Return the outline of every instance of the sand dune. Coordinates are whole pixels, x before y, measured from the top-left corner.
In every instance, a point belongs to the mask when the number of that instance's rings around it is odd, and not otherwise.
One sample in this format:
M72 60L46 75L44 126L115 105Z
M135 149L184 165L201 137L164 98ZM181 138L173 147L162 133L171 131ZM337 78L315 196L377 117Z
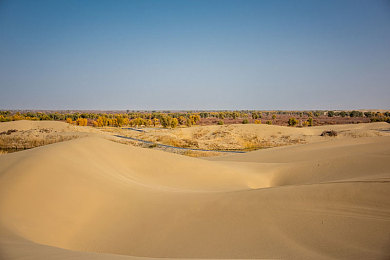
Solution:
M337 138L315 143L262 150L249 153L205 159L193 158L152 150L126 146L94 136L49 145L6 155L0 156L0 259L110 259L123 258L135 259L139 257L156 258L250 258L324 259L388 259L390 255L390 174L387 166L390 155L390 137L384 136L357 138Z

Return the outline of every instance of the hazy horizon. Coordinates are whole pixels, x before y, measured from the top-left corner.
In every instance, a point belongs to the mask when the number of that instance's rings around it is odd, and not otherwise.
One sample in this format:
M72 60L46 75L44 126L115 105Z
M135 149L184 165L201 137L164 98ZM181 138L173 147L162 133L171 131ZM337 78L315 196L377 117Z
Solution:
M41 110L325 110L390 109L390 2L386 1L223 1L217 0L199 1L10 1L0 1L0 109Z

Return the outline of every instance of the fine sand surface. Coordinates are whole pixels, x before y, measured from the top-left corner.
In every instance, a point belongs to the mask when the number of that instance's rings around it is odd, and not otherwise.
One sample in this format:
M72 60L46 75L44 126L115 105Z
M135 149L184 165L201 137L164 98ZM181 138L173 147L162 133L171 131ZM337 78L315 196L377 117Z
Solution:
M244 259L390 259L390 172L389 168L390 150L389 124L379 124L332 126L338 131L348 133L335 137L317 138L318 134L330 127L296 129L267 126L269 132L294 131L312 142L239 154L205 158L193 158L166 152L129 146L107 140L99 133L88 134L79 138L0 156L0 259L119 259L180 258L214 259L219 258Z

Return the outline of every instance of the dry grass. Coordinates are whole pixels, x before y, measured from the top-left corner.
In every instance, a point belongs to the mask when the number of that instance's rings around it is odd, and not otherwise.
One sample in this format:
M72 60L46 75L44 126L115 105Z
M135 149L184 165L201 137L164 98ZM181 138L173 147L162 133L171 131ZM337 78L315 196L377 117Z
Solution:
M163 144L172 146L185 148L190 147L188 143L186 141L178 139L178 138L166 135L165 136L161 136L157 137L156 142Z
M186 150L188 151L183 152L182 154L186 156L193 157L209 157L222 155L220 154L222 153L214 152L198 151Z
M20 131L14 132L7 134L0 135L0 149L7 150L20 150L33 148L54 143L70 140L80 137L76 134L59 133L50 129L29 129L31 130Z
M293 138L289 135L283 135L280 131L276 134L264 135L260 132L255 133L251 133L240 128L228 125L215 128L211 128L202 127L196 128L192 131L182 131L179 129L168 129L151 130L145 133L122 130L120 134L152 142L176 147L211 150L242 150L249 151L266 148L300 143L304 143L306 139ZM112 129L105 130L109 133ZM145 145L136 145L140 147Z
M59 135L49 135L51 136L47 136L44 138L26 138L18 136L4 136L0 137L0 147L3 149L28 149L36 147L50 144L65 141L71 140L80 137L77 135L69 135L65 136Z

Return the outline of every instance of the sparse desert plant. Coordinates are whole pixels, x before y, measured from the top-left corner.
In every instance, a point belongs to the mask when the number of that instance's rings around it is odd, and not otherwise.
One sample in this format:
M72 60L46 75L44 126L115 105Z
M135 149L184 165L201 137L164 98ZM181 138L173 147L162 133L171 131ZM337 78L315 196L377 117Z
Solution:
M7 131L0 132L0 135L9 135L13 133L19 131L15 129L10 129Z
M219 125L223 125L224 123L224 121L223 120L219 120L217 124Z
M272 121L271 120L267 120L266 123L266 124L271 125L272 125Z
M261 124L261 120L258 119L253 122L256 124Z
M217 156L221 154L221 153L216 152L200 151L187 150L183 152L183 155L191 157L206 157Z
M186 122L186 118L184 116L180 116L178 119L178 121L180 125L184 125Z
M244 119L242 122L242 124L248 124L249 123L248 119Z
M289 117L288 124L290 126L296 126L298 124L298 120L296 118L292 117L290 119Z
M320 136L336 136L338 135L336 131L332 130L327 130L329 131L323 131Z
M385 122L390 123L390 117L372 117L374 118L370 118L370 122Z
M272 116L272 119L276 119L276 115L274 113Z
M198 115L192 115L190 116L191 124L192 125L196 125L200 120L200 116Z
M79 118L76 120L76 124L80 126L87 126L87 121L88 123L87 119L83 118Z
M166 128L171 126L172 117L171 119L171 117L166 115L162 115L160 118L160 122L163 127Z
M176 128L178 124L178 119L176 118L172 118L171 122L171 126L172 128Z
M192 125L191 119L189 118L187 118L186 121L186 125L187 127L191 127Z
M35 137L33 138L28 135L24 135L24 132L20 135L0 135L0 149L4 149L6 150L13 149L17 150L24 149L28 149L40 146L73 139L80 137L76 135L65 135L51 134L47 134L42 137Z
M307 121L308 125L309 126L313 126L313 118L311 117L309 117Z
M350 113L350 117L362 117L363 116L363 112L357 111L351 111Z

